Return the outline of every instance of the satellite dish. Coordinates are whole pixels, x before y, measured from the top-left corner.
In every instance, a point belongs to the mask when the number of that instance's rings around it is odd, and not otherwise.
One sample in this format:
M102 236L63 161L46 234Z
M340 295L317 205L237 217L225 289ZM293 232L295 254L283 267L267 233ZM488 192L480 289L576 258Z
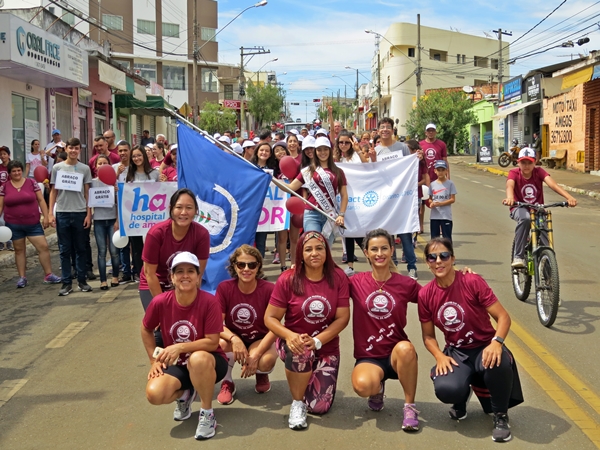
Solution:
M473 92L474 91L473 87L469 86L463 86L462 90L466 93L469 94Z

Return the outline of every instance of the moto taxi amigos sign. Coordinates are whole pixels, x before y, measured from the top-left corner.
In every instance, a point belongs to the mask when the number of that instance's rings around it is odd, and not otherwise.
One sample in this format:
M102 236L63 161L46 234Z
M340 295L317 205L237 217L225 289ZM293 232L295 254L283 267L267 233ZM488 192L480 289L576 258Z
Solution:
M60 60L60 45L52 42L45 38L37 35L32 32L26 32L21 26L16 31L17 47L21 56L24 56L27 50L33 54L38 54L50 59L48 62L54 61L59 64Z

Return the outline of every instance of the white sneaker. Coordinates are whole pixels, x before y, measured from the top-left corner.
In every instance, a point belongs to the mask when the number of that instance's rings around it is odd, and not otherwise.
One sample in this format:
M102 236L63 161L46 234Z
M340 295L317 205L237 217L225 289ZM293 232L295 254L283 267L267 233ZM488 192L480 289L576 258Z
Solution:
M515 257L512 262L511 265L512 268L522 268L526 267L524 259Z
M199 417L199 421L196 432L195 437L196 440L202 440L211 438L215 435L217 423L214 413L208 413L201 409Z
M344 271L345 274L349 277L353 276L355 273L354 269L351 267L347 267Z
M417 280L418 280L417 270L415 269L410 269L408 272L408 276L412 279L416 281Z
M196 396L196 390L188 390L188 396L186 400L176 399L176 407L173 416L175 421L182 421L188 419L191 415L192 410L191 406Z
M289 428L295 430L301 430L307 427L306 417L307 419L307 409L306 405L302 402L294 401L291 406L289 418Z

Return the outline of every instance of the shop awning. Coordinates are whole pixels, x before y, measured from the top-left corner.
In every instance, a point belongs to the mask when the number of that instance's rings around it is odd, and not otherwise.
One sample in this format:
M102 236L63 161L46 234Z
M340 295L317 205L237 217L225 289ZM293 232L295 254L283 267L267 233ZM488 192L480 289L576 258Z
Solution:
M163 97L154 95L147 95L145 102L134 98L132 95L124 94L117 94L115 97L115 107L117 108L130 109L133 114L156 116L170 116L165 107L175 111L176 108L168 103Z
M527 107L540 103L541 103L541 99L533 101L511 105L499 111L490 118L495 119L500 119L504 118L509 115Z

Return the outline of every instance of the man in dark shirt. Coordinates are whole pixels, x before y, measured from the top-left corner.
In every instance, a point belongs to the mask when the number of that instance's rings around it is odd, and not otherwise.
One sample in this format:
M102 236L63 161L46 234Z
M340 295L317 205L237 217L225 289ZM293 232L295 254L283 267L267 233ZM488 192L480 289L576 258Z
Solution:
M149 130L144 130L143 132L143 136L141 140L141 147L144 147L148 145L152 145L156 142L154 138L150 136L150 134Z

